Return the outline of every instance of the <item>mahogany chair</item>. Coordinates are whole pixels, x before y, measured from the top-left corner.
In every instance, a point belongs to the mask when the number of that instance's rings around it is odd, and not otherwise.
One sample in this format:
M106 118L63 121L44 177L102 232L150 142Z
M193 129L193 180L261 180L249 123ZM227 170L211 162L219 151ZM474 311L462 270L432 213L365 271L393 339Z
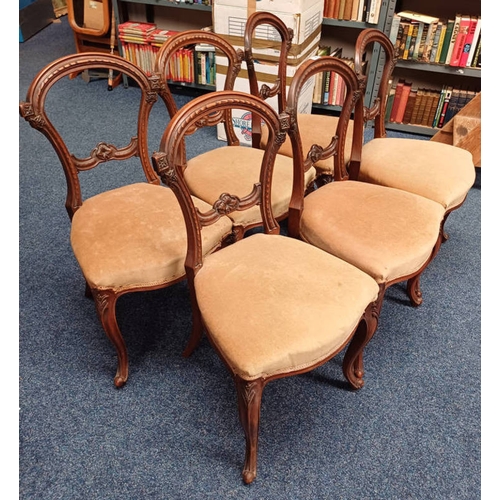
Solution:
M362 74L363 60L370 49L379 46L385 58L378 94L373 107L364 109L363 122L374 121L374 138L363 145L361 164L359 158L351 159L350 169L359 171L358 179L364 182L396 188L423 196L442 205L445 210L442 231L443 242L449 237L444 230L444 224L450 213L462 205L475 180L475 171L473 157L469 151L452 145L431 141L408 138L387 138L385 125L386 102L389 89L389 83L396 61L393 45L388 37L381 31L373 28L369 28L360 32L356 42L355 55L355 69L362 80L366 77Z
M226 142L221 141L221 146L190 158L185 163L185 180L192 194L210 204L214 203L219 196L221 187L229 192L236 193L246 192L253 184L253 180L258 173L260 162L264 153L258 146L251 147L240 144L229 116L224 122ZM210 32L194 30L182 32L170 38L162 45L156 59L156 72L166 76L170 60L180 48L201 43L216 46L218 58L226 57L227 63L227 72L224 86L224 90L231 90L240 71L243 53L238 51L221 36ZM275 164L272 197L273 212L279 221L287 217L293 181L293 162L290 156L278 155ZM234 223L232 240L240 239L249 230L262 224L258 207L244 213L236 212L230 215ZM177 111L175 104L169 104L170 117L173 117ZM314 169L312 168L305 174L308 181L314 178ZM159 149L165 148L163 142ZM169 92L165 87L165 95ZM185 155L180 149L179 154Z
M182 213L174 193L161 183L152 166L148 146L148 118L164 82L157 76L148 78L142 70L121 57L100 53L86 53L65 56L49 64L36 75L27 92L26 100L19 105L20 115L49 140L62 164L67 184L66 207L71 223L70 230L71 245L86 282L85 295L94 299L98 317L107 336L117 351L118 363L114 383L118 388L127 382L129 369L127 349L116 318L116 301L125 293L153 290L169 286L185 278L184 261L187 244ZM137 83L138 89L128 89L128 96L137 95L136 107L132 109L130 98L125 101L130 118L132 136L116 138L124 143L118 145L108 142L111 135L115 141L112 115L106 123L90 101L104 103L116 94L107 92L106 82L96 82L83 88L80 79L69 80L64 78L75 72L96 69L111 70L125 74ZM231 230L231 220L222 217L207 233L203 245L204 252L214 250ZM105 163L107 169L115 167L115 185L109 186L88 172ZM98 85L102 85L103 95L82 101L82 94ZM66 113L64 131L58 123L58 113ZM203 211L210 207L199 200L193 200ZM128 172L133 172L133 181L124 184L120 176L130 179ZM61 102L67 101L63 107L54 109L54 101ZM71 117L73 126L66 125ZM81 184L83 176L89 181ZM102 140L96 144L95 137Z
M335 150L331 160L334 166L334 181L320 187L304 197L300 176L296 178L289 213L288 230L290 235L301 239L352 264L370 275L379 284L380 292L377 302L377 312L381 309L385 290L395 283L407 281L407 291L412 305L416 306L421 303L420 277L441 246L440 229L445 210L440 204L418 195L401 190L358 181L346 168L343 148L346 138L348 125L353 108L362 113L363 107L357 76L351 68L338 58L327 56L314 60L305 61L292 80L288 98L287 111L291 116L291 126L289 131L294 153L295 172L305 163L313 163L316 155L321 153L321 148L316 145L309 152L303 149L296 105L302 86L310 78L321 71L334 71L345 80L346 96L334 138ZM363 138L363 127L355 123L352 155L358 159ZM362 371L362 359L357 359L358 368Z
M153 163L162 180L170 186L178 197L185 218L188 237L186 268L191 295L194 324L198 325L198 334L190 337L200 340L203 329L232 376L236 387L239 415L246 439L246 449L243 477L244 483L250 483L256 478L259 420L263 388L272 380L309 371L329 360L349 344L343 362L344 373L353 389L363 386L362 374L357 368L356 362L377 325L375 302L378 295L378 285L371 277L346 262L301 241L279 234L279 226L273 214L271 196L273 173L278 148L284 139L289 120L286 114L277 115L270 105L256 97L238 91L219 91L195 99L179 110L166 129L162 142L162 152L153 154ZM264 121L270 130L270 137L263 155L256 157L256 176L247 192L230 193L216 171L213 182L219 182L221 193L210 210L203 212L194 206L186 180L184 165L178 160L185 136L204 126L215 126L232 109L247 110ZM212 254L204 256L200 250L204 232L219 219L236 211L245 212L256 208L260 211L263 229L237 241ZM190 353L197 345L193 341L185 351ZM297 175L303 180L302 165L298 165Z

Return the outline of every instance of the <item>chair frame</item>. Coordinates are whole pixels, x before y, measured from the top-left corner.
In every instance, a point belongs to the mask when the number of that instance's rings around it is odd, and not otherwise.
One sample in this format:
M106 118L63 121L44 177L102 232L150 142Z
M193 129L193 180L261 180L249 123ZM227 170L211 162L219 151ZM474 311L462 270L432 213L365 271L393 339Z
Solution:
M239 416L245 435L246 447L243 475L244 483L251 483L257 475L257 455L261 400L264 387L272 380L308 372L327 362L349 344L343 362L343 372L352 388L358 389L363 386L362 352L378 326L378 308L376 303L369 304L358 324L344 344L327 358L312 366L285 373L281 373L248 381L236 374L216 344L212 341L210 333L204 323L197 301L194 280L203 265L203 256L201 252L201 229L235 210L244 210L260 202L263 224L263 233L268 234L279 234L280 228L272 213L270 193L274 159L285 138L285 132L290 126L290 116L286 113L276 114L268 104L254 96L235 91L223 91L204 96L187 104L171 121L164 136L165 140L162 151L153 154L153 163L162 181L171 187L178 197L185 217L188 237L188 248L185 265L191 296L194 328L185 355L189 355L198 344L205 329L209 340L232 375L236 387ZM216 124L226 116L225 110L233 108L244 109L258 115L270 129L270 140L263 159L259 183L255 183L251 193L241 198L224 192L208 213L201 213L192 205L190 192L183 179L183 166L178 160L177 150L182 147L184 136L194 132L197 128ZM303 180L302 165L296 161L294 165L296 177Z
M162 184L152 166L147 140L148 130L148 119L152 108L159 96L164 96L164 88L165 84L159 75L148 76L134 64L119 56L97 52L87 52L65 56L49 64L36 75L27 92L26 100L19 104L20 115L35 129L42 133L53 146L62 165L66 179L67 189L65 205L70 221L83 203L79 174L92 169L102 163L114 160L125 160L138 155L147 184L158 185ZM71 154L63 139L46 114L45 105L47 95L52 86L64 77L87 70L96 68L105 68L128 75L136 81L142 91L137 126L137 135L132 137L128 145L120 148L104 142L99 142L86 158L78 158ZM125 293L159 289L185 279L183 277L165 284L121 290L91 288L86 281L85 296L93 298L99 319L106 334L116 350L118 362L114 383L117 388L123 386L128 378L128 356L126 346L116 319L116 303L118 298Z

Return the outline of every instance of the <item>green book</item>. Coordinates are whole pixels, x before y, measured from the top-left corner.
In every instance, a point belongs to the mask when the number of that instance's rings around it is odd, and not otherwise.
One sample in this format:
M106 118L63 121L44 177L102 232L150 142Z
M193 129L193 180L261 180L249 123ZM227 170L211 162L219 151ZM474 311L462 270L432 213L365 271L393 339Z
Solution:
M450 43L454 25L454 19L452 20L448 20L447 23L445 35L442 48L441 50L440 57L438 62L441 64L445 64L446 59Z

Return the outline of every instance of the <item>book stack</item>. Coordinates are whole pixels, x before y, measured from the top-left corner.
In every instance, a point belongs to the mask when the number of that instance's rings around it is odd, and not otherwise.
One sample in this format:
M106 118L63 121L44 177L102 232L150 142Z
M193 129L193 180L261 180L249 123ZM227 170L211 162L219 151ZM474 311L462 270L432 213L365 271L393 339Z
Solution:
M122 45L124 57L142 69L150 76L154 68L154 57L152 48L149 42L149 36L156 28L155 23L135 22L129 21L118 25L118 36Z
M397 57L401 60L408 60L436 64L446 64L451 66L479 68L481 64L481 17L457 14L454 19L442 19L410 11L403 11L394 15L389 36L394 45Z
M441 128L466 104L476 96L477 92L466 89L454 88L445 84L441 90L414 87L412 83L400 78L396 83L391 82L391 86L387 99L385 122L407 124L437 128Z
M141 68L150 76L154 70L155 58L160 48L167 39L179 31L158 29L154 23L134 22L129 21L118 26L119 37L123 48L124 57ZM194 83L215 85L215 49L210 46L185 47L178 50L171 59L166 77L169 81L180 83Z
M382 0L325 0L323 12L323 17L341 20L347 20L377 24L379 20L381 5L382 7Z

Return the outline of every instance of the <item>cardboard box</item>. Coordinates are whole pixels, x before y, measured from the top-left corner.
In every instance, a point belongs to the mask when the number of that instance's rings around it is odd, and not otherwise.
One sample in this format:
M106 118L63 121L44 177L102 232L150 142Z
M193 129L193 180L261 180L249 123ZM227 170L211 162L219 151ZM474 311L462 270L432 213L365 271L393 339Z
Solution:
M232 110L232 116L236 134L241 144L251 146L251 113L245 110ZM259 84L265 83L271 87L276 81L277 65L272 63L265 62L255 64L255 68ZM299 98L298 109L298 113L311 113L312 105L312 99L314 87L314 78L311 78L303 87ZM227 71L227 65L226 58L218 55L216 58L217 69L216 80L216 90L223 90ZM234 90L250 93L246 64L244 62L234 85ZM291 81L298 69L298 66L288 66L287 71L287 85L286 92L288 92ZM219 140L226 141L226 136L223 124L217 124L217 136ZM277 97L275 97L265 100L278 112L278 104ZM310 57L315 56L311 53Z
M212 7L214 32L223 36L230 43L237 48L244 48L244 32L248 16L255 11L270 11L282 19L286 26L293 29L294 34L288 60L288 65L297 65L303 62L309 53L318 46L321 35L321 31L323 16L323 0L308 1L296 0L215 0ZM254 56L259 57L267 61L277 61L279 57L280 38L276 30L268 25L260 25L255 33L258 40L253 49Z

